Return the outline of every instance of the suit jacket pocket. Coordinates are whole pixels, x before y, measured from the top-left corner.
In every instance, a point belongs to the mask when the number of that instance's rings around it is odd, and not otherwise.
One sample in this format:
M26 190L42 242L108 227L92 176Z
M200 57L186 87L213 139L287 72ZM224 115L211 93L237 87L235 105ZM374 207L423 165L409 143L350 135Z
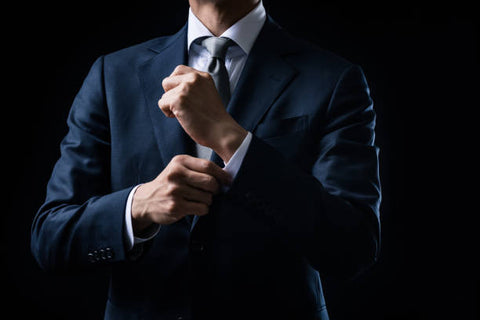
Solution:
M258 125L254 132L255 135L261 138L270 138L278 136L286 135L292 133L305 130L307 126L307 122L308 116L303 114L302 116L292 117L293 118L280 119L266 120Z

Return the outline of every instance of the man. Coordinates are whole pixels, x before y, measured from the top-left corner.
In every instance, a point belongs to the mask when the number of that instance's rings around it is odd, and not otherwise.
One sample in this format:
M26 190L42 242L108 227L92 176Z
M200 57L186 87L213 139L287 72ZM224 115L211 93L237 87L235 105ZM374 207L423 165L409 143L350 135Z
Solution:
M188 24L175 35L156 39L98 58L74 101L68 120L69 130L61 145L61 154L48 184L46 201L37 214L32 229L32 253L44 269L108 267L112 275L105 316L109 319L328 319L319 276L352 277L375 262L379 240L379 189L377 150L374 144L374 113L368 88L361 69L345 60L305 42L292 38L267 16L261 2L233 0L215 1L190 0Z

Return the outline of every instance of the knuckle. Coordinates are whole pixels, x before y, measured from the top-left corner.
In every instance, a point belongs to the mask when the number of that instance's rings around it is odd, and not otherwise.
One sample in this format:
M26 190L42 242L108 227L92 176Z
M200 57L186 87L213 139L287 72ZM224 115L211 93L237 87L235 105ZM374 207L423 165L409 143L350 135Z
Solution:
M176 201L172 200L168 200L165 205L167 212L171 213L175 213L177 210L178 209L178 205Z
M192 75L190 76L191 80L189 80L193 83L198 83L201 79L200 74L195 72L190 74Z
M205 160L201 162L202 171L203 169L205 172L209 172L213 167L213 163L207 160Z
M160 108L162 109L166 107L167 107L165 99L163 95L162 96L158 101L158 103L157 103Z
M171 161L171 162L168 166L167 170L166 171L166 177L167 181L172 182L173 182L181 178L182 176L182 166L181 162L178 162L181 160L174 160L176 161Z
M187 156L183 154L178 154L180 155L176 155L172 158L171 163L175 165L182 164L186 160Z
M178 195L179 191L179 185L175 183L169 183L166 188L166 193L173 196Z
M178 108L172 107L171 110L171 112L170 112L173 116L174 117L178 118L176 119L180 118L181 112Z
M190 83L185 81L180 84L179 85L180 88L182 93L187 92L190 90L191 86L191 84ZM180 97L182 96L181 94Z
M176 162L181 161L184 155L176 155L172 158L172 162Z
M177 185L174 183L181 179L182 175L181 171L179 170L174 170L176 169L172 170L171 170L167 176L167 180L170 184L169 183L169 188L175 188L173 187ZM169 191L171 191L170 189Z
M166 86L168 81L168 76L166 79L165 77L162 81L162 87L165 87Z
M183 65L179 65L175 67L174 72L175 73L181 72L182 68L183 70Z
M168 163L167 170L168 174L172 174L171 173L176 171L180 169L179 168L181 164L180 160L178 159L173 158L169 164Z

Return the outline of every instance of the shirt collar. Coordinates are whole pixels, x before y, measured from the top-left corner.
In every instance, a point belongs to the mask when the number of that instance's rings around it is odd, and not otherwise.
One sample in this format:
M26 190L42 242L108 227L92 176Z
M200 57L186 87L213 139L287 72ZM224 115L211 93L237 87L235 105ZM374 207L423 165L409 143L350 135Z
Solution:
M266 12L261 0L258 5L254 9L224 32L220 37L226 37L232 40L248 55L266 19ZM193 13L190 7L189 12L187 38L189 50L192 42L201 37L210 36L214 36Z

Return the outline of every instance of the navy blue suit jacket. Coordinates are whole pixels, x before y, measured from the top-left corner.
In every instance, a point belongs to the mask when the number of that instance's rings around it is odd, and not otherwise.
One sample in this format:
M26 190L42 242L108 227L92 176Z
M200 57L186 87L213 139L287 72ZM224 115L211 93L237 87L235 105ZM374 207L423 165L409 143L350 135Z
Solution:
M78 269L102 266L109 269L111 279L105 317L109 319L175 319L179 314L185 319L328 319L320 279L324 275L351 277L375 262L379 243L379 213L380 191L378 172L378 151L374 144L375 115L365 78L359 67L333 54L291 37L268 18L250 54L228 108L234 119L254 135L241 168L230 190L215 197L209 214L192 226L184 219L163 227L152 241L132 251L127 251L124 241L125 204L133 186L154 179L176 154L194 154L194 144L175 119L165 117L156 104L163 93L161 83L178 64L187 64L186 41L186 26L175 35L156 39L100 57L94 64L73 103L68 119L69 130L61 145L61 155L48 182L46 199L33 222L31 248L40 266L46 269Z

